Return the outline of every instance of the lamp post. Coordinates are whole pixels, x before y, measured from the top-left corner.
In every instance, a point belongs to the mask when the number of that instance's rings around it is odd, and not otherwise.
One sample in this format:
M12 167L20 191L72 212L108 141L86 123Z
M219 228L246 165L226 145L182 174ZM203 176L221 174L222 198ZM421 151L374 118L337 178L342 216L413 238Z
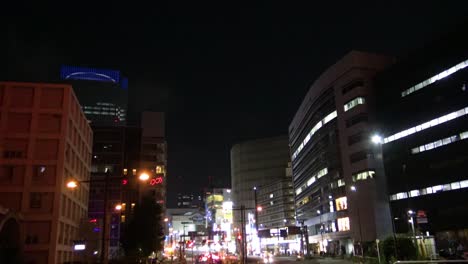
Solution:
M389 203L389 209L392 227L393 236L394 244L395 257L398 259L397 239L396 234L396 229L394 220L398 219L394 217L391 208L390 201ZM375 134L371 136L371 141L374 145L378 146L378 150L379 152L382 156L382 169L384 165L383 162L383 149L382 151L383 138L380 134ZM403 170L404 172L406 167L404 164L403 166Z
M356 203L357 214L359 229L359 240L360 238L359 244L361 252L361 257L364 257L362 243L362 231L360 215L359 207L359 203ZM354 185L350 187L350 190L355 193L357 192L357 189ZM355 200L356 202L356 199Z
M415 244L417 240L416 241L416 236L414 223L414 219L413 215L416 213L412 210L408 210L407 214L408 214L409 219L408 221L411 225L412 232L414 241Z
M323 228L322 219L322 215L320 210L317 210L317 214L319 215L320 219L320 227L321 241L320 246L321 244L320 250L324 252L324 248L323 235Z
M66 183L66 188L73 190L79 187L80 183L95 183L100 182L104 183L104 194L103 201L104 199L102 234L101 240L102 240L101 246L100 263L107 264L108 262L108 244L109 230L107 230L107 225L110 224L110 219L108 213L109 208L108 199L109 191L108 193L108 188L110 181L118 180L120 181L126 178L122 176L116 177L110 177L110 172L105 172L104 179L82 180L84 181L71 180ZM139 178L141 181L145 181L149 179L149 175L145 173L142 173ZM123 207L119 204L114 207L115 211L120 211ZM143 175L146 174L146 176Z
M306 256L309 257L310 255L309 245L308 234L308 227L304 224L305 220L303 219L299 220L297 220L300 225L301 223L301 246L300 251L301 249L301 254L304 254L304 243L305 241L306 249ZM304 242L304 238L305 236L305 240Z

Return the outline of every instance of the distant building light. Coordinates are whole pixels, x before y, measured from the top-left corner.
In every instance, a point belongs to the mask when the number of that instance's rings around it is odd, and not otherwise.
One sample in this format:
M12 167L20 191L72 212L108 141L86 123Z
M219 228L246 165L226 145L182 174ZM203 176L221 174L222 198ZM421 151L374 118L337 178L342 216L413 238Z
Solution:
M77 251L81 251L86 249L86 246L84 242L82 241L76 241L74 245L74 250Z

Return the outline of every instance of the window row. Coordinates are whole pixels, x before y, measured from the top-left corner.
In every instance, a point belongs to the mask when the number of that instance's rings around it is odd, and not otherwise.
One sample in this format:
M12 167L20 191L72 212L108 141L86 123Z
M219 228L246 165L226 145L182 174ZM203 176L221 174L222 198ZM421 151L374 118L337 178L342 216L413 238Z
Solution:
M406 90L405 90L401 93L401 97L404 97L417 91L439 80L451 75L456 72L463 69L468 66L468 60L466 60L436 75L432 76L432 77L421 82L413 86Z
M445 184L428 187L420 189L412 190L408 192L401 192L396 194L390 195L390 199L391 201L404 199L421 196L424 195L434 194L440 192L450 191L459 189L468 188L468 180L463 180L465 181L461 181Z
M337 117L337 112L336 110L327 115L321 120L317 123L315 125L306 136L303 141L300 144L294 153L293 152L292 159L294 160L302 150L309 141L314 134L323 126L332 120Z
M344 179L338 179L337 181L333 182L330 183L330 188L333 189L338 188L344 186L345 186L345 182Z
M297 189L296 190L296 195L298 195L308 187L312 185L314 183L319 179L328 173L328 169L326 168L324 168L320 170L307 180L308 181Z
M365 103L365 99L362 97L357 97L353 99L345 104L344 105L344 111L346 112L355 107L361 104L363 104Z
M354 182L362 180L371 179L375 177L375 171L373 170L368 170L370 171L365 171L357 173L352 175L352 178L353 182Z
M399 139L419 132L426 129L437 126L438 125L452 120L466 115L468 114L468 107L467 107L442 116L421 124L402 131L385 138L384 139L384 144L394 141Z
M466 131L459 134L449 137L432 142L416 147L411 150L412 154L416 154L422 152L430 150L446 145L462 140L468 138L468 131Z

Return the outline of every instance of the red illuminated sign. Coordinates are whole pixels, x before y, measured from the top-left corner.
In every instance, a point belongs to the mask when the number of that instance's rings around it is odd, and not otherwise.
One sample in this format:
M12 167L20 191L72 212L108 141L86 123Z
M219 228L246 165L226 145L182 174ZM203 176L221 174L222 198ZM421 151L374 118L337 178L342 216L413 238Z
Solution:
M122 179L122 183L123 185L127 185L128 183L128 179Z
M154 178L150 180L150 185L154 185L152 186L160 184L163 182L163 178L161 177L156 177L158 178Z

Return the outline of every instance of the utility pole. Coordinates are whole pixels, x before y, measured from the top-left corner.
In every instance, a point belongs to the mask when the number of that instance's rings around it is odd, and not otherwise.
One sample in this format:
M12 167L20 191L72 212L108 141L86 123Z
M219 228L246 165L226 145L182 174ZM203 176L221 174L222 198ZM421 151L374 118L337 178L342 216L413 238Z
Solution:
M104 194L103 201L104 199L103 212L103 219L102 234L101 255L101 263L106 264L108 263L108 242L107 237L109 237L108 231L107 229L108 219L108 214L107 212L109 208L108 207L108 192L109 176L109 172L105 172L104 189Z

